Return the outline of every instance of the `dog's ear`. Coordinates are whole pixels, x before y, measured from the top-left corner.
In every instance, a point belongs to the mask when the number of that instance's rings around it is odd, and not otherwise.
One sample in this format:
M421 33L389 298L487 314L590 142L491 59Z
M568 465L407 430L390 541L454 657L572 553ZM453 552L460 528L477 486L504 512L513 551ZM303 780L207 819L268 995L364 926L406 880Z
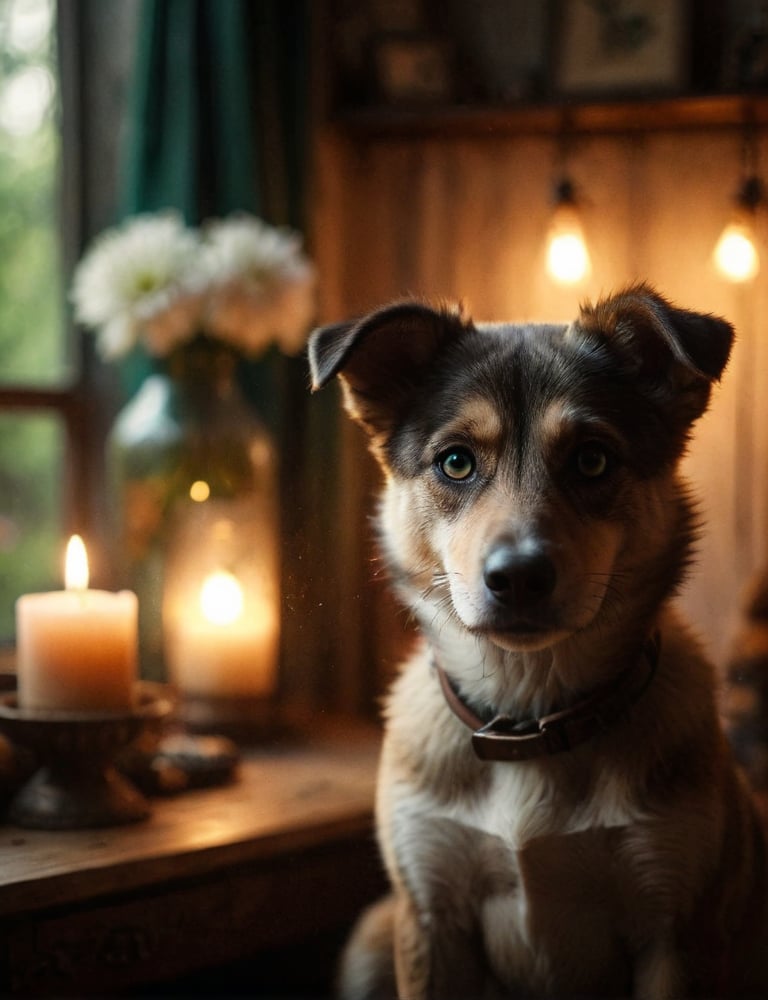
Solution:
M337 374L341 378L347 411L375 438L380 440L390 432L396 416L418 388L438 352L447 343L471 327L457 312L439 311L417 302L403 302L379 310L357 321L326 326L314 331L309 340L308 351L313 391L322 388Z
M633 374L663 402L676 407L683 420L691 423L707 409L712 384L722 375L729 357L734 335L732 325L718 317L677 308L647 285L638 285L598 302L595 306L585 305L572 329L573 334L599 340L619 357L624 367Z

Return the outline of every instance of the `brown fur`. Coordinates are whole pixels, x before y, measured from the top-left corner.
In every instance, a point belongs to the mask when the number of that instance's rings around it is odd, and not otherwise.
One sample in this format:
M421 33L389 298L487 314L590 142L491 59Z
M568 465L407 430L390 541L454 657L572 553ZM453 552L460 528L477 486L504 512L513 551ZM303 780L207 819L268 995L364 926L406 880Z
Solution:
M383 548L397 589L423 626L424 641L404 666L388 698L377 804L379 839L394 894L364 917L342 964L341 991L348 1000L391 996L394 976L400 998L615 996L654 998L768 995L768 944L763 833L717 720L714 671L669 603L688 566L696 524L694 507L676 469L693 423L704 411L731 349L732 329L720 319L675 308L647 286L636 286L584 310L571 326L474 326L467 319L408 302L312 335L310 358L316 389L339 373L348 410L365 428L386 477L378 518ZM616 713L589 740L562 753L512 763L479 760L472 751L469 730L448 708L434 669L437 661L474 712L528 719L571 706L625 672L644 670L646 639L659 631L662 649L654 675L630 710Z

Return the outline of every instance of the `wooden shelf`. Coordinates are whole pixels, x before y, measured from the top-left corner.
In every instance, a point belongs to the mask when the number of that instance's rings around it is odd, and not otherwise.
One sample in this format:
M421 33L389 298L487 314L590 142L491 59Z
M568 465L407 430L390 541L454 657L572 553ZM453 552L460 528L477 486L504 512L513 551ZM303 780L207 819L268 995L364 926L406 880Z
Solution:
M738 128L747 125L768 126L768 94L734 94L614 101L565 101L557 103L513 106L373 107L339 110L330 117L330 125L356 136L457 136L464 135L493 137L514 134L555 134L559 132L590 133L631 133L645 131L726 128Z

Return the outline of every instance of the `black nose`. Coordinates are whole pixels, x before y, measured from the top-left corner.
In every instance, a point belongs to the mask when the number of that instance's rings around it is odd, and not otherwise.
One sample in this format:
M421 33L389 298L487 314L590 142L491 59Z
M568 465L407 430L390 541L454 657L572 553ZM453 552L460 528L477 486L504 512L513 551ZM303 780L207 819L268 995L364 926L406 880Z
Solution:
M510 543L502 543L493 548L487 556L483 569L483 576L486 587L498 602L510 605L531 605L547 597L553 592L556 582L556 573L554 565L550 558L538 548L527 549Z

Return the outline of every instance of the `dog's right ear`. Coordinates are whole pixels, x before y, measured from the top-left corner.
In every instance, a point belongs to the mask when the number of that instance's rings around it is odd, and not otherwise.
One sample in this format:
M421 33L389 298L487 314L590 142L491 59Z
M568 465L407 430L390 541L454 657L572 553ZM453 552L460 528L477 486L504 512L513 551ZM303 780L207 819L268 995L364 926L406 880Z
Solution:
M420 303L404 302L381 309L358 321L325 326L314 331L309 340L308 351L313 391L321 388L337 375L341 378L346 409L377 442L386 439L398 414L417 390L438 352L448 343L471 328L471 323L464 321L458 312L433 309Z

